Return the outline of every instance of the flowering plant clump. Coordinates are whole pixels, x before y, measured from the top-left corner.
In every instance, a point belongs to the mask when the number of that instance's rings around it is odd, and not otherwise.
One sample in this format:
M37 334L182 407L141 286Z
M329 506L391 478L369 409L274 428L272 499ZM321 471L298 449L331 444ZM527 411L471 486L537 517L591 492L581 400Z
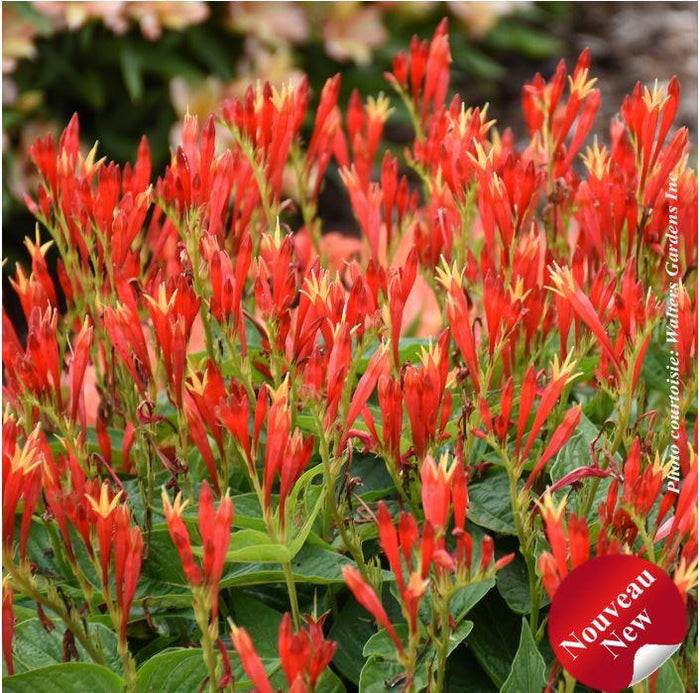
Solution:
M339 103L340 75L330 78L317 98L306 87L259 85L205 119L185 116L181 142L164 172L152 172L147 141L140 143L135 163L121 166L81 149L77 115L56 142L47 135L30 150L42 182L26 202L39 224L26 243L31 267L17 266L12 281L27 327L3 317L3 648L7 690L39 690L48 676L63 690L212 691L254 687L257 691L575 690L546 646L547 606L567 573L594 555L633 552L669 572L693 614L697 600L697 298L697 177L688 166L688 132L673 129L680 85L634 87L606 136L591 137L601 99L586 50L571 71L562 61L549 81L537 74L522 90L528 137L525 142L449 92L450 49L444 22L429 41L415 38L385 77L414 123L415 139L399 158L381 146L391 100L354 93L344 110ZM361 240L323 232L316 201L326 179L338 171L361 231ZM660 690L693 689L694 627L688 641L658 675ZM217 148L217 129L227 129L227 149Z

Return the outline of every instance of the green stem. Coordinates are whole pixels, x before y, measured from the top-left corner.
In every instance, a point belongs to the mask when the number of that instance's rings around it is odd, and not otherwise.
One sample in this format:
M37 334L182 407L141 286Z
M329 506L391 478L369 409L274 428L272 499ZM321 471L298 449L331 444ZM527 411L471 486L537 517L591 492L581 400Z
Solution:
M195 612L197 617L197 621L201 631L201 641L203 657L208 672L209 684L209 689L211 693L218 693L218 682L216 670L217 664L217 660L216 653L214 649L214 639L211 634L209 619L210 621L209 611L203 605L203 599L199 599L201 595L195 595Z
M438 651L436 693L442 693L444 685L444 680L448 654L449 648L450 628L449 619L450 615L449 606L449 601L445 598L443 607L441 611L440 619L441 623L441 638Z
M42 594L32 580L25 577L11 561L4 560L3 563L5 568L11 576L13 582L18 587L18 591L22 592L42 606L48 608L58 616L84 648L95 663L105 664L105 660L101 651L95 647L91 638L79 617L76 617L74 610L69 607L65 607L60 601L51 599L48 595Z
M286 583L291 606L292 616L295 629L299 630L301 626L301 619L296 588L291 566L291 562L287 560L283 565Z

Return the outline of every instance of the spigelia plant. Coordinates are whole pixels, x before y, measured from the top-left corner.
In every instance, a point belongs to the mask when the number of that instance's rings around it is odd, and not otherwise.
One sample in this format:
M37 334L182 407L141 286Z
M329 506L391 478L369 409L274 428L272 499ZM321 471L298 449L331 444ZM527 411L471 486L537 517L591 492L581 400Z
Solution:
M673 129L680 85L634 87L606 135L592 136L600 103L587 50L570 71L562 60L549 81L537 74L522 90L526 135L520 138L450 92L450 49L444 22L429 41L415 38L385 77L398 98L353 95L343 109L338 75L313 96L306 84L252 87L201 123L189 115L167 170L155 176L144 139L133 164L117 165L81 148L77 115L58 141L40 137L31 150L42 182L27 203L39 223L26 244L32 265L18 266L11 280L27 324L3 320L3 647L7 689L60 690L210 691L250 688L260 691L433 690L573 691L577 683L555 662L545 642L549 600L568 573L593 555L631 552L656 563L672 576L693 615L697 602L697 293L697 177L688 165L688 132ZM359 239L323 231L318 192L338 172L361 230ZM693 690L696 625L678 654L658 673L659 690ZM400 157L382 144L392 107L408 109L416 136ZM216 146L221 131L227 131L227 149Z

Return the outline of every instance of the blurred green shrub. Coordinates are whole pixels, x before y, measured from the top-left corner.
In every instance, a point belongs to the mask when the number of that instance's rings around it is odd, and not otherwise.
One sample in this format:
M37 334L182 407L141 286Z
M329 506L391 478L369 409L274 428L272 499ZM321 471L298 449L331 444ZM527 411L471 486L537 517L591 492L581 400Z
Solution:
M342 71L345 98L355 86L367 94L387 89L382 73L390 66L390 57L416 33L424 37L444 14L450 16L454 85L460 93L478 92L480 101L493 100L508 86L510 65L530 62L537 64L560 52L563 46L550 27L567 23L570 12L566 3L499 2L311 3L282 2L224 3L183 2L19 2L3 4L3 167L3 218L7 232L4 256L14 256L14 248L32 225L23 208L22 195L32 184L26 150L38 134L63 127L75 110L81 114L81 133L87 145L100 138L100 153L121 162L134 158L133 144L144 132L149 138L155 170L167 163L172 130L186 109L204 116L228 96L242 91L251 81L268 80L276 84L308 73L312 90L317 94L324 78L336 71ZM398 109L391 125L401 141L402 109Z

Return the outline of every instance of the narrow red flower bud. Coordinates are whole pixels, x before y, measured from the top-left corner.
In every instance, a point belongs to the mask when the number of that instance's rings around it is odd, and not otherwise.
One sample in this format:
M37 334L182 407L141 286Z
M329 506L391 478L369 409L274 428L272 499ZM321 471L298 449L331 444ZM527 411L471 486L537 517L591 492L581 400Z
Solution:
M562 579L557 570L557 562L553 555L548 552L544 552L539 557L538 562L538 566L543 582L546 591L550 598L553 598L560 584Z
M566 444L570 439L580 422L582 414L582 409L578 404L567 411L562 422L556 429L542 455L528 477L525 488L529 488L546 465Z
M117 600L120 616L120 623L119 636L122 643L126 643L126 631L131 608L136 591L141 570L143 543L141 531L138 526L131 526L130 515L127 506L122 506L116 511L114 546L114 571Z
M240 658L244 670L258 693L273 693L273 689L267 677L263 664L254 647L250 637L245 629L233 626L231 636L234 647Z
M214 510L213 494L209 485L205 480L201 485L199 500L199 525L204 549L203 566L204 584L211 591L212 605L212 616L216 618L218 611L218 586L223 570L229 546L234 509L232 502L227 493L221 500L218 509Z
M455 465L448 472L447 465L447 457L443 456L437 465L432 457L428 456L423 462L421 469L422 493L422 503L426 520L437 528L444 529L446 526L450 508L450 493Z
M485 535L482 540L481 551L480 571L484 572L488 570L494 555L494 544L493 540L489 535Z
M399 544L396 530L393 523L393 519L387 507L384 502L380 502L377 515L378 521L380 543L383 551L395 576L400 593L405 589L403 574L399 552Z
M191 586L199 586L202 582L201 570L195 561L191 546L189 532L181 516L189 501L183 501L182 492L178 493L172 505L165 490L163 488L162 497L164 511L170 535L178 552L186 578Z
M350 566L344 566L342 570L344 581L360 604L368 611L372 614L377 621L388 633L400 654L404 654L404 647L379 599L372 588L367 584L357 569Z
M13 640L15 631L13 603L14 605L14 592L7 576L2 582L2 644L3 654L7 668L7 672L11 677L14 673L13 658Z
M305 687L304 677L309 667L311 655L311 645L308 632L304 630L294 633L290 613L285 613L280 624L278 642L278 648L283 670L291 690L296 685L300 684Z

